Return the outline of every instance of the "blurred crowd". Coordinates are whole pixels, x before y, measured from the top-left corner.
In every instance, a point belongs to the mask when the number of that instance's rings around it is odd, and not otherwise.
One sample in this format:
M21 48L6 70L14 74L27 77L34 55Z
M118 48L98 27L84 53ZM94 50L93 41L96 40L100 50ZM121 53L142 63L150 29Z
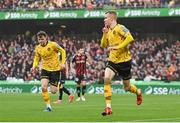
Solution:
M180 54L179 54L180 41L176 41L170 44L168 42L166 39L156 38L146 38L144 39L138 39L132 44L130 48L133 56L132 63L133 67L132 68L132 78L138 80L143 80L147 81L156 80L164 80L168 81L175 80L180 80ZM1 38L0 41L0 80L4 80L19 79L23 81L29 81L41 78L40 77L40 73L35 74L31 73L31 69L33 61L34 50L35 42L36 44L35 36L30 36L28 32L27 34L23 34L10 38ZM101 81L103 77L106 61L108 50L100 48L99 43L99 39L89 40L79 39L74 36L64 37L56 35L51 35L50 39L55 41L66 49L67 53L67 61L69 65L73 55L77 52L79 46L83 45L87 54L90 58L93 63L91 64L87 63L87 77L89 81ZM74 68L69 68L67 76L67 79L71 80L74 79L75 72Z
M167 42L167 40L166 39L156 38L147 38L145 39L141 39L137 40L131 48L131 52L133 53L133 58L132 62L133 66L133 70L132 73L134 78L137 79L148 81L155 80L164 80L168 81L173 80L179 80L180 78L180 55L179 53L180 41L173 42L172 44Z
M178 0L0 0L0 9L11 9L15 10L28 9L39 9L43 10L46 9L50 10L59 9L86 9L90 10L97 9L111 9L130 8L150 8L169 7L176 7L180 5L180 1Z
M0 39L0 79L3 80L18 79L25 80L30 80L34 79L30 70L32 66L33 60L33 52L34 48L33 43L29 44L28 39L23 35L18 35L14 38L10 39ZM36 78L36 75L35 76Z

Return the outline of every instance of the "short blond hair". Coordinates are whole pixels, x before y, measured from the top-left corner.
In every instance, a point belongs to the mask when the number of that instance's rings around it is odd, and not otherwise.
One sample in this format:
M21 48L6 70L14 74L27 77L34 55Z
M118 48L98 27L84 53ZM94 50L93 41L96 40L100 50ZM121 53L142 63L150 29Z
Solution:
M109 11L108 11L104 14L109 14L113 15L115 19L117 19L117 15L116 11L111 10Z

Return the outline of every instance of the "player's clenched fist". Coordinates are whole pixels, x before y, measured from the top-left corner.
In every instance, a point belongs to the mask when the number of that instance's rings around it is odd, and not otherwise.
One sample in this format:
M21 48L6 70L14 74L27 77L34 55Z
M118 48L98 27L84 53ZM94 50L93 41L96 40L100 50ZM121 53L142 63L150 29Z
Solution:
M32 73L34 74L38 72L38 68L32 67L31 70Z

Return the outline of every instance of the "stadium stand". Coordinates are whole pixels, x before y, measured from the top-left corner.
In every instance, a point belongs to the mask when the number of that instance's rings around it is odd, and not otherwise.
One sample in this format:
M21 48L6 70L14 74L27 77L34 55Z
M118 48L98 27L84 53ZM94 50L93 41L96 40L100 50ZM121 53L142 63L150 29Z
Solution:
M38 9L42 10L46 9L50 10L59 9L86 9L90 10L97 9L111 9L130 8L150 8L169 7L177 7L180 5L180 1L178 0L1 0L0 3L0 9L3 10L1 9L7 10L5 9L19 10L23 9L24 10L28 9L29 10L33 9Z
M132 72L133 76L133 79L140 80L144 80L149 81L149 79L160 80L180 80L180 58L178 55L178 49L180 46L180 41L175 41L171 44L167 43L167 39L151 37L149 37L142 39L136 39L135 43L131 47L131 52L133 52L133 58L132 62L133 66ZM18 79L22 79L25 81L27 81L35 79L39 79L39 73L32 75L30 68L32 67L33 59L33 52L35 44L35 35L31 38L25 34L19 34L12 38L8 37L0 39L0 64L1 62L0 69L1 67L0 76L0 80ZM108 51L100 48L99 44L99 40L90 39L92 40L77 39L75 35L72 37L61 37L61 38L56 35L50 35L50 39L57 41L60 45L66 48L67 52L68 61L70 61L72 57L76 52L81 42L86 50L86 51L90 56L94 64L88 64L87 67L88 68L87 73L87 78L94 81L102 79L104 71L106 59L106 55ZM69 75L67 79L73 79L74 73L74 69L69 69Z
M151 79L158 80L180 80L180 62L179 64L180 57L178 53L180 42L179 40L175 41L170 41L174 43L168 43L167 38L153 37L136 38L136 42L131 46L131 52L133 52L133 58L132 62L133 64L132 73L133 79L140 80L150 81ZM180 0L0 0L0 11L37 10L59 10L82 9L86 9L90 10L99 9L109 9L150 8L162 8L166 7L172 8L180 6ZM35 43L35 36L28 36L28 34L20 34L13 36L7 36L0 39L0 80L18 79L22 79L26 81L37 79L39 79L40 73L32 75L30 69L33 62L33 55ZM67 51L68 61L70 61L72 57L76 52L81 43L83 42L83 45L93 61L93 64L88 65L87 75L88 79L93 80L101 80L103 76L106 62L107 53L108 51L104 49L101 49L99 45L100 39L94 39L88 40L77 38L76 35L68 37L58 37L58 35L51 35L50 39L57 41L61 46L65 47ZM68 79L73 79L74 74L74 70L70 68Z

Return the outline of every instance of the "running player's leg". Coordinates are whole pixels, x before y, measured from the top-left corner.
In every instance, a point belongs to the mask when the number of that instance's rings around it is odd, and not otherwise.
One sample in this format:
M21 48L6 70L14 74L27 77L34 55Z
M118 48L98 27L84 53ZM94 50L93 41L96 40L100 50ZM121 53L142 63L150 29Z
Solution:
M105 70L104 81L104 95L105 97L106 107L102 113L103 116L112 114L111 103L111 95L112 97L111 84L110 86L112 78L114 77L115 73L113 70L108 67L107 66Z
M51 93L54 94L57 92L59 91L57 90L61 91L59 90L60 86L58 86L60 79L60 71L51 71L50 73L50 77L49 81L51 82L49 82L51 86L50 85L51 89Z
M45 111L48 111L46 112L51 111L50 98L49 97L48 88L48 84L49 80L47 79L41 79L41 85L42 91L42 95L47 107Z
M61 71L60 72L60 80L58 84L59 93L58 100L53 103L60 104L62 102L63 90L63 85L65 82L65 75L63 70Z
M62 87L63 88L62 84L60 82L58 88L59 89L59 93L58 100L53 103L60 104L62 101L63 91Z
M60 83L59 86L59 100L62 100L63 92L63 84Z
M121 64L123 65L119 65L121 66L119 70L119 73L122 77L125 91L130 91L131 93L135 93L137 96L137 105L140 105L142 102L142 94L140 90L133 84L130 84L131 74L131 61L127 62Z
M81 97L82 101L85 101L86 100L84 94L85 96L86 88L86 81L84 79L82 82L81 80L82 90L82 96Z
M64 85L63 83L62 86L62 91L68 95L69 97L69 101L70 103L73 102L74 98L74 95L72 94L71 93Z
M65 92L69 97L71 93L70 92L64 85L65 83L65 79L61 79L61 84L63 92Z
M135 93L137 96L137 105L140 105L142 102L142 93L134 84L130 84L130 80L129 79L127 80L123 80L124 87L125 91L130 91L131 93Z
M60 84L63 92L64 92L68 95L70 95L70 93L64 86L66 77L65 72L66 71L64 71L59 72L61 73L61 77Z
M45 111L51 111L50 99L48 91L49 76L49 72L43 69L41 71L41 83L42 95L47 107Z
M65 93L69 96L69 100L70 104L72 101L73 103L74 97L73 93L72 95L71 92L64 86L66 78L66 72L65 71L61 71L61 80L60 83L61 81L62 94L63 92Z
M52 71L51 73L50 71L50 75L49 79L51 87L51 93L54 94L58 91L58 84L60 80L60 71Z
M81 81L80 77L77 76L75 80L76 84L76 91L78 98L77 97L76 101L80 101L80 96L81 90L80 86L81 88Z

